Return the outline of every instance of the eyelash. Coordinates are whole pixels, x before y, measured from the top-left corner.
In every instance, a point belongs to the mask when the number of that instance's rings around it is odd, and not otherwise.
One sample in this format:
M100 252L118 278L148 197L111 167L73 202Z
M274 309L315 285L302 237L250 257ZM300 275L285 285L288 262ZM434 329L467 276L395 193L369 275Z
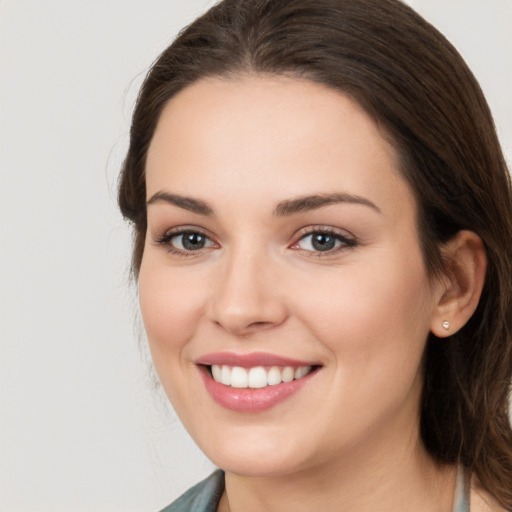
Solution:
M208 235L199 229L195 228L185 228L174 231L166 232L162 236L155 240L156 244L161 246L165 246L169 253L184 257L193 256L200 252L204 247L199 249L195 251L191 250L188 251L179 249L173 246L171 242L174 238L187 235L198 235L203 236L205 240L210 241L213 245L215 244Z
M344 250L356 247L359 244L355 238L345 236L333 229L319 226L311 226L313 227L304 228L295 242L290 247L291 249L306 252L308 255L320 258L332 255ZM160 246L165 246L168 252L176 255L186 257L195 255L204 249L211 247L202 247L196 250L182 250L173 246L171 242L174 238L187 235L198 235L203 237L213 245L216 245L210 237L201 230L196 228L186 228L164 233L162 236L155 240L156 244ZM311 235L319 235L332 237L335 241L341 244L337 247L324 251L318 251L303 249L299 248L299 243Z
M348 249L355 248L358 244L357 240L353 237L346 236L333 229L320 226L311 226L302 230L297 241L292 244L291 248L297 250L301 250L308 253L310 255L319 258L333 255ZM298 246L300 242L313 235L319 235L332 237L335 241L339 243L338 247L324 251L315 251L302 249Z

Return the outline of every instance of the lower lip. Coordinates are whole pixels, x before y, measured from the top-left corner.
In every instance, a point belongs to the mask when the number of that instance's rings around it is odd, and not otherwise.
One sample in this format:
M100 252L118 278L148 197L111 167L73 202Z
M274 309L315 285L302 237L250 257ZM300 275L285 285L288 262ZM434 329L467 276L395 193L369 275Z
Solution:
M253 413L264 411L269 409L284 401L300 390L310 379L317 372L313 371L304 377L290 382L255 389L249 388L236 388L224 385L215 381L211 376L206 367L200 366L200 372L208 392L215 402L225 408L236 412Z

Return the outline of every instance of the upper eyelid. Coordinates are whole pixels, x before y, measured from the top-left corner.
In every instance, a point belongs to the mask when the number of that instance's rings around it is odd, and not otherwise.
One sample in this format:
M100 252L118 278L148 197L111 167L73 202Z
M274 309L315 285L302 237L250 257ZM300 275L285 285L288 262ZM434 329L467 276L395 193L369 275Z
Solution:
M177 236L181 234L192 233L197 233L202 235L214 241L214 237L210 234L208 230L192 225L184 225L164 230L158 234L153 237L157 240L164 238L168 238L173 236Z
M306 226L296 231L294 238L298 240L305 236L315 233L323 233L335 235L339 236L343 238L351 239L356 240L356 237L349 231L345 229L339 228L333 226L323 225L312 225L310 226Z

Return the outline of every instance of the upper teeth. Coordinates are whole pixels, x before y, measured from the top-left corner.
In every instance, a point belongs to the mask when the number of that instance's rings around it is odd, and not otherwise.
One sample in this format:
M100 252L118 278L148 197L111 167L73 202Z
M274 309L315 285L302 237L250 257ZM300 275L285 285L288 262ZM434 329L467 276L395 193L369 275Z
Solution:
M225 365L212 365L211 369L214 380L227 386L238 388L262 388L271 385L276 385L283 382L286 383L305 376L311 371L312 366L305 366L294 368L289 366L283 367L273 366L267 369L263 366L259 366L248 369L236 366L233 367Z

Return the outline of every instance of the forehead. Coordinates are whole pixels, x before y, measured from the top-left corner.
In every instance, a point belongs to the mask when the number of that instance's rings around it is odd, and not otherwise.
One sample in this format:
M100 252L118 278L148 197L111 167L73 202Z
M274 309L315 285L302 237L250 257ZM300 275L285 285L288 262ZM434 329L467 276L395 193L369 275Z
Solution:
M277 76L246 76L233 79L204 79L184 89L169 101L162 113L148 153L147 166L147 188L149 196L161 189L171 187L173 192L189 192L191 187L200 195L211 195L214 182L216 195L233 198L233 187L240 187L276 201L295 195L340 191L377 197L388 195L388 201L400 201L398 189L408 188L398 171L397 152L381 134L375 122L358 104L343 93L307 80Z

